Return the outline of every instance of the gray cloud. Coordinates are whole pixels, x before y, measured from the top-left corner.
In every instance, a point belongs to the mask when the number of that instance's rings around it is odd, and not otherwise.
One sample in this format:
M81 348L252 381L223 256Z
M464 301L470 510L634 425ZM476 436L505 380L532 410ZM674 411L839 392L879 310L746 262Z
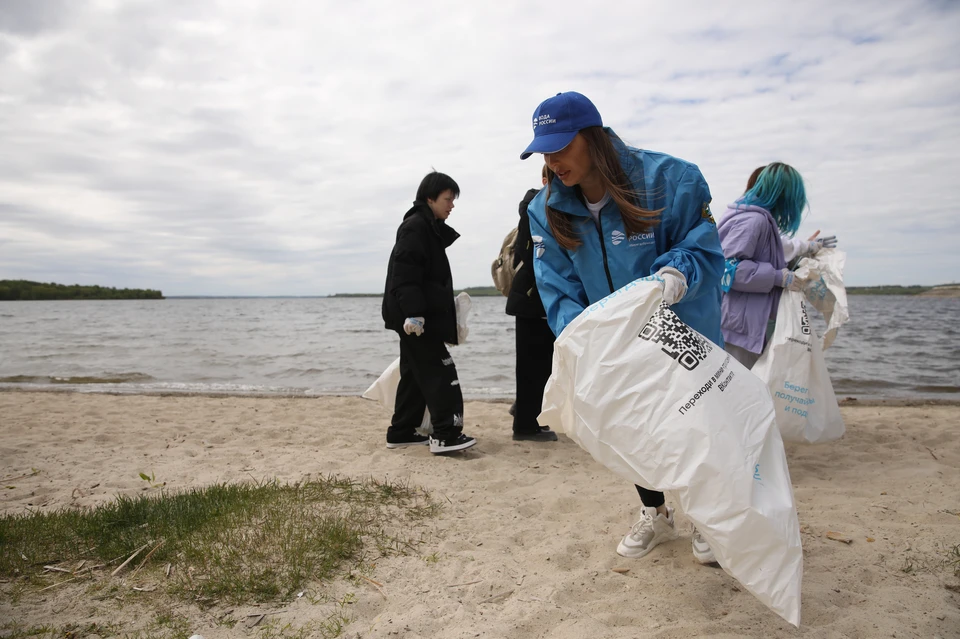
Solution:
M629 143L678 155L699 164L713 190L715 213L739 195L752 167L777 159L796 165L806 177L812 207L800 233L820 228L840 234L851 284L938 282L960 279L960 264L952 256L959 230L953 221L960 199L951 185L960 165L955 149L960 141L960 47L956 41L960 11L949 3L816 3L795 8L759 2L729 7L705 2L689 9L603 3L587 14L525 2L456 7L369 2L295 3L178 2L66 3L4 3L0 11L0 198L0 276L159 288L170 294L311 294L380 289L393 236L423 174L433 168L453 174L463 190L450 222L463 234L450 252L457 285L487 285L490 260L516 216L516 203L540 172L537 162L516 159L530 136L527 122L537 102L558 91L576 89L593 98L607 122Z
M0 33L6 33L20 35L34 35L54 29L68 22L77 3L70 0L4 0L0 10Z

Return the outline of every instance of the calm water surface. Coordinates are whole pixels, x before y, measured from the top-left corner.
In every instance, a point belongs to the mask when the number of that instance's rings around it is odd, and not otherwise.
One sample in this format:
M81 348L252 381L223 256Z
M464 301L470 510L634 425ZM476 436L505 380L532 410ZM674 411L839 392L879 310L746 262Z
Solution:
M317 298L191 299L100 301L0 302L0 387L54 387L96 392L172 391L318 395L362 393L398 354L398 337L382 327L379 298ZM960 398L960 299L877 296L851 296L850 320L826 356L838 397ZM513 395L514 319L503 314L504 298L474 298L469 343L452 349L466 398L508 398Z

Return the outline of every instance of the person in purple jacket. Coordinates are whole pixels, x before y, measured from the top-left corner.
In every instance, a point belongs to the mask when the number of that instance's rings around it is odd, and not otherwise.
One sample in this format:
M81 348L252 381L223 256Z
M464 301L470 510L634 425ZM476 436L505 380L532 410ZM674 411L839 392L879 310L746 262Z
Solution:
M818 229L806 240L788 236L781 234L781 240L783 244L785 259L788 264L803 257L811 257L824 248L837 248L837 235L819 237L821 231ZM748 179L745 193L754 187L759 176L766 167L766 165L755 168Z
M802 291L803 283L787 266L781 234L792 237L798 229L802 214L807 204L803 179L797 170L786 164L776 162L768 165L759 173L755 182L741 198L731 204L718 225L718 232L725 259L725 271L722 283L721 328L726 350L749 369L755 364L772 332L782 289Z

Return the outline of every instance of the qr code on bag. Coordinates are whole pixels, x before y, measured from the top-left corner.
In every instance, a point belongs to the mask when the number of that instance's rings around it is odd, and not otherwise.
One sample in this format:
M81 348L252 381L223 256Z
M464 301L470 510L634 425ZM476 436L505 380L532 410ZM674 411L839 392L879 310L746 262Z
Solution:
M811 332L809 318L807 310L806 305L802 300L801 303L801 331L803 335L810 335Z
M664 303L657 311L644 326L639 335L640 338L660 345L663 352L675 360L684 368L692 371L701 363L714 348L707 340L691 329Z

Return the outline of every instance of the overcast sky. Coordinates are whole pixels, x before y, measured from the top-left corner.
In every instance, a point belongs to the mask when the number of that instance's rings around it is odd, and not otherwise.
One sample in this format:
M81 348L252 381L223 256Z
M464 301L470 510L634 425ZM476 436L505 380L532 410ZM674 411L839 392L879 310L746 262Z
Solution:
M699 165L712 190L715 214L741 194L751 169L776 159L794 165L804 176L811 205L800 231L805 236L818 228L838 235L847 256L848 285L931 284L960 281L960 2L706 2L408 2L232 0L0 0L0 278L160 289L167 295L310 295L381 290L394 235L423 175L433 167L456 178L462 191L449 222L463 237L448 250L457 287L490 285L489 267L505 233L517 222L517 205L527 188L539 185L539 155L523 163L517 158L531 138L530 119L538 102L560 91L577 90L593 99L604 119L629 144L676 155Z

